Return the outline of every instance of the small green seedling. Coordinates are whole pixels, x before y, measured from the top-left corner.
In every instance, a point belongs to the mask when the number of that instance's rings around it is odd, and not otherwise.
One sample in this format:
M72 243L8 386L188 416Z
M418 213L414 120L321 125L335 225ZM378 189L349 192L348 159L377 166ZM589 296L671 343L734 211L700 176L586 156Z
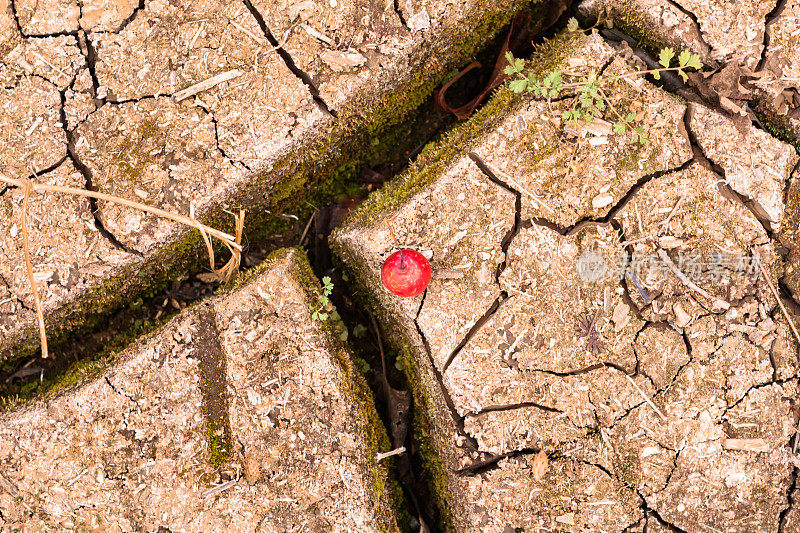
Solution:
M312 319L316 321L327 321L333 308L333 306L330 300L330 296L333 290L333 284L330 277L326 276L322 278L322 289L318 299L317 307L312 312Z
M322 278L322 288L318 298L317 306L312 311L312 319L316 321L325 322L330 320L341 341L346 342L349 335L348 329L335 307L330 299L334 286L330 277L326 276Z
M550 101L563 95L565 91L572 90L577 91L571 108L561 113L564 120L575 122L579 120L589 122L604 115L608 110L614 120L613 131L619 135L631 131L631 141L635 143L646 144L648 137L643 127L634 123L637 118L636 113L630 112L625 114L615 109L605 91L620 79L649 75L659 81L663 72L676 72L684 81L688 80L687 69L701 70L703 65L698 54L682 51L677 57L677 66L671 66L676 53L670 48L663 48L659 54L659 62L661 68L630 72L625 74L598 78L594 75L580 78L576 82L564 83L562 70L554 69L540 80L533 71L526 72L526 63L523 59L515 58L511 52L505 53L508 64L503 71L513 79L509 84L510 90L516 93L530 92L536 96ZM569 31L580 31L577 19L571 18L566 26Z

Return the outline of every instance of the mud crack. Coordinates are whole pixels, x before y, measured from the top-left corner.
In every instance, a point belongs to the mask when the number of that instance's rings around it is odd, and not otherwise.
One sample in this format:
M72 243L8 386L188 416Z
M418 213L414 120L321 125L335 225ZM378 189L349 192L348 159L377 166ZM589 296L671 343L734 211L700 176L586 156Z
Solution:
M68 87L59 92L60 96L60 121L67 140L67 157L84 178L86 191L97 191L93 184L93 175L91 169L84 163L80 159L76 151L77 139L75 130L70 130L67 125L66 108L66 91L70 88ZM128 247L118 240L114 234L105 227L100 217L100 211L96 198L88 198L91 213L93 217L95 225L100 234L110 242L115 247L128 253L142 257L142 253L137 250Z
M690 19L695 29L697 39L704 48L703 53L706 57L713 62L710 58L710 55L713 48L707 42L704 37L697 17L694 13L683 6L675 0L666 0L667 3L672 6Z
M399 0L393 0L393 9L399 19L401 23L406 29L410 31L406 18L401 8Z
M443 375L436 366L429 343L423 331L418 322L419 315L423 307L427 293L427 290L423 293L423 297L416 315L414 319L414 325L421 340L427 357L430 368L436 380L443 398L453 421L455 428L459 435L465 439L468 444L466 447L469 451L479 452L479 447L476 439L465 430L464 425L464 418L459 415L454 402L444 382Z
M515 200L515 209L514 222L512 227L503 238L501 242L501 249L503 256L503 261L497 266L494 278L496 284L500 286L499 280L502 273L505 269L508 261L508 248L521 229L521 193L497 176L481 158L474 152L470 152L468 156L488 179L514 196ZM503 303L510 298L508 293L501 288L498 297L468 331L449 356L442 368L443 375L457 355L494 315Z
M691 118L694 111L692 105L689 104L683 118L683 122L691 144L695 160L719 177L720 181L719 185L723 196L732 201L739 203L749 210L762 226L771 241L775 242L776 238L775 231L771 228L770 221L764 209L755 200L736 191L728 184L725 169L715 161L709 158L699 143L698 139L691 127Z
M798 488L798 479L800 476L800 468L795 466L790 475L790 483L786 493L787 507L780 512L779 516L777 533L782 533L788 524L788 514L793 509L795 502L795 492Z
M335 118L338 116L335 110L331 110L327 104L322 98L318 88L314 83L310 75L298 67L292 57L283 47L268 27L264 18L249 0L242 0L245 6L256 20L267 40L274 48L276 52L281 58L286 66L309 90L316 105L326 114Z
M767 14L765 18L763 46L760 58L755 70L757 72L763 69L766 62L766 58L767 52L770 42L771 35L770 34L772 24L775 22L782 13L788 3L788 0L779 0L771 11Z
M115 393L127 399L135 405L137 405L135 399L128 394L120 390L113 384L108 376L105 376L104 380L111 389Z
M16 5L16 0L10 0L10 9L17 29L23 38L48 37L53 37L72 36L77 37L78 33L78 27L72 30L48 33L42 33L40 34L36 33L28 34L23 31Z

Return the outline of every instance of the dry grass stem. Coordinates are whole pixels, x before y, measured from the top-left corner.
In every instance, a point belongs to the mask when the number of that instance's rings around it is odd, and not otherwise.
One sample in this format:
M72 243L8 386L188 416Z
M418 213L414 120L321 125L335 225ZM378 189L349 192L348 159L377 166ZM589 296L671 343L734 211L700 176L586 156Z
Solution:
M175 101L178 102L207 90L219 84L236 78L243 74L243 71L236 69L219 74L175 93L174 96Z
M768 286L776 300L790 327L799 346L800 344L800 334L782 301L779 294L773 285L768 274L761 263L759 264L760 270Z
M35 304L40 336L41 350L42 358L46 359L49 355L44 318L37 283L35 279L30 254L30 246L27 227L27 219L29 200L32 184L30 180L24 180L24 197L21 218L21 229L22 233L24 257L26 266L27 274Z
M679 279L685 285L692 290L712 301L716 306L726 310L730 308L730 304L722 299L717 298L698 286L687 277L671 260L665 250L659 248L658 255L662 260Z
M237 479L234 479L216 486L202 493L201 498L206 499L225 491L236 485L238 481Z
M626 373L623 372L624 375L640 394L645 401L662 419L666 419L666 415L659 409L638 385L632 377Z
M42 359L49 356L43 312L30 255L30 245L27 228L28 206L31 192L52 192L76 196L93 198L132 208L194 228L200 232L209 255L210 267L216 281L228 282L240 267L242 250L241 243L244 225L245 211L242 210L233 215L235 220L235 235L231 235L206 225L194 218L193 209L190 217L169 212L158 208L99 192L56 185L35 183L28 179L17 179L0 176L0 182L23 189L24 195L21 219L23 248L28 278L35 303L40 334ZM231 253L231 257L227 263L219 269L215 269L215 257L212 236L222 242Z

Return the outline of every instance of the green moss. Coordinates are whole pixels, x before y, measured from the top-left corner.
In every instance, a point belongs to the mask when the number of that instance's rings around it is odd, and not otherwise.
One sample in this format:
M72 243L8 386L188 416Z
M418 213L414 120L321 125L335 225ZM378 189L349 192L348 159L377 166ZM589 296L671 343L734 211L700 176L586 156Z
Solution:
M614 2L610 15L615 27L635 40L637 44L651 54L657 56L658 52L665 47L671 47L681 50L681 41L670 40L654 31L655 25L646 18L645 14L640 11L634 3L620 2ZM591 21L583 20L581 22L588 25Z
M526 6L542 4L541 0L503 0L496 2L488 0L477 4L464 20L470 20L470 25L441 29L447 39L430 41L416 50L406 65L391 72L375 91L353 98L339 113L338 119L321 123L315 133L278 161L237 188L225 207L219 204L200 216L203 222L227 232L233 232L233 219L225 210L247 205L249 212L245 226L245 241L254 242L266 235L278 233L288 227L287 220L277 217L278 213L291 214L306 220L314 210L306 202L321 204L332 195L347 195L356 163L385 153L400 140L414 141L400 125L406 122L412 110L417 109L449 73L467 62L508 23L516 12ZM47 315L48 336L53 346L70 341L85 332L96 329L110 312L123 307L155 287L162 287L206 268L207 261L202 240L197 232L184 229L178 236L153 252L145 261L123 268L101 285L85 292ZM0 345L0 360L27 358L39 352L38 331L32 323L17 335ZM144 121L138 132L128 140L127 149L133 153L138 143L157 135L157 125ZM126 169L133 179L142 167Z
M233 447L231 437L221 428L217 428L211 422L209 416L204 416L205 438L209 448L209 461L211 465L219 467L224 465L231 459L233 452Z
M751 103L754 112L761 123L770 134L782 141L793 146L796 152L800 154L800 139L796 128L792 126L791 122L787 116L778 114L769 102L771 102L771 98L765 93L759 92Z

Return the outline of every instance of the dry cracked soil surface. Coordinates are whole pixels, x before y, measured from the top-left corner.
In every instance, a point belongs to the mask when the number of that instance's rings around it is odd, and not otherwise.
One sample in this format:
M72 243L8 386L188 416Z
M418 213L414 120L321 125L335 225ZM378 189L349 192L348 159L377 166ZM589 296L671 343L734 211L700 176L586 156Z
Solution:
M29 395L3 394L0 415L0 531L185 531L800 532L800 336L795 328L800 318L800 92L800 2L653 0L516 1L204 0L0 0L0 157L0 359L6 384L27 377ZM540 30L526 68L540 80L556 69L568 87L550 99L502 84L471 118L443 129L397 175L365 185L362 154L382 144L401 144L407 115L431 112L432 91L485 50L500 51L511 19L526 7L531 16L515 20ZM57 195L34 187L51 186L109 194L232 229L229 212L248 209L246 248L276 230L269 217L298 218L291 209L317 198L308 191L340 187L343 182L363 198L328 199L335 207L315 205L294 241L221 285L200 266L202 238L177 222L88 195ZM174 302L173 284L201 273L214 293L153 324L146 335L122 332L127 344L57 369L44 385L45 364L36 354L37 323L25 252L29 250L48 331L68 345L100 329L119 306L140 306L145 293ZM433 279L420 295L403 299L388 292L381 283L381 265L397 249L416 249L433 265ZM654 79L641 74L665 46L698 54L704 70ZM581 106L583 80L599 80L604 107L593 120L571 120L568 113ZM616 127L628 112L632 125Z

